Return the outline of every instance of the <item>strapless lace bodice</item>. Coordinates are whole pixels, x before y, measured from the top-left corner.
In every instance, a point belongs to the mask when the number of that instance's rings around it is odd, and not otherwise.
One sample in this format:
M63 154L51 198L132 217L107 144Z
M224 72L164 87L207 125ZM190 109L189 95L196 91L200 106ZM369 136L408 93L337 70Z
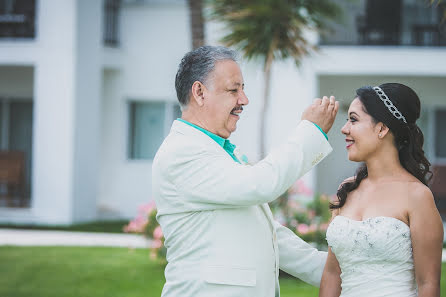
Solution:
M386 296L399 297L410 297L417 296L417 292L414 271L412 248L410 234L410 228L403 221L390 217L376 217L361 221L353 220L338 214L328 227L326 236L328 244L338 260L341 270L342 290L341 297L382 297Z

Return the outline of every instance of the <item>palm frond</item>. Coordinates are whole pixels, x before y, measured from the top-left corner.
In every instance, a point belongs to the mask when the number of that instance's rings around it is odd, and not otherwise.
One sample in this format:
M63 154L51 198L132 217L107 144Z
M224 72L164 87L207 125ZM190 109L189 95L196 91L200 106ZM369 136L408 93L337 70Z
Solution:
M342 15L342 11L335 2L328 0L241 0L214 0L209 2L211 9L211 19L224 23L229 33L222 38L222 42L228 46L232 46L240 50L246 59L260 58L266 61L266 56L271 53L274 59L280 59L293 58L297 65L302 59L318 48L310 44L303 34L307 30L313 30L319 32L326 29L327 21L339 19Z

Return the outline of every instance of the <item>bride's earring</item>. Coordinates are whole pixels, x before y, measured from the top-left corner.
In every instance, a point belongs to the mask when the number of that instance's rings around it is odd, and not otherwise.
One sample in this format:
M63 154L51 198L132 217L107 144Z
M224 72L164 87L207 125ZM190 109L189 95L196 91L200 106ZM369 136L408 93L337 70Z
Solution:
M379 138L382 138L382 134L380 132L379 134Z

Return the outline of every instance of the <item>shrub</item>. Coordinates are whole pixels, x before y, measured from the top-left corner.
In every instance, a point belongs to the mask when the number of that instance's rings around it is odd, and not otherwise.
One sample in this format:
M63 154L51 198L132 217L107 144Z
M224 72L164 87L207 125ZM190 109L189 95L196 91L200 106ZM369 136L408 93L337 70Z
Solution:
M274 217L283 225L291 230L297 235L307 242L311 243L320 249L327 249L326 238L325 240L326 232L331 216L329 205L330 199L334 199L334 196L330 196L323 194L315 194L312 190L308 188L302 180L298 180L289 190L276 200L270 204Z
M150 258L164 264L166 263L166 254L167 250L164 245L164 238L162 230L158 223L156 219L157 210L154 202L140 206L138 212L137 216L127 224L124 228L124 232L142 234L146 237L151 240L150 249Z

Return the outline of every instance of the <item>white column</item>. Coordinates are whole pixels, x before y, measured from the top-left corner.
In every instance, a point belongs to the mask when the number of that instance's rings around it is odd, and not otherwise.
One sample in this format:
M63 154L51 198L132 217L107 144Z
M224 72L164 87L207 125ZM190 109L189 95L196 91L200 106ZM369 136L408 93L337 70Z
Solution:
M101 115L102 58L101 53L102 48L103 4L101 0L76 0L77 8L75 67L75 74L74 139L73 189L72 213L74 222L94 220L96 215L96 202L98 193L99 155L101 133L100 129Z
M33 166L32 189L32 211L35 215L38 222L63 224L72 222L72 210L74 127L74 87L75 67L74 63L75 31L75 1L46 0L38 2L37 19L37 41L39 54L36 61L34 87Z

